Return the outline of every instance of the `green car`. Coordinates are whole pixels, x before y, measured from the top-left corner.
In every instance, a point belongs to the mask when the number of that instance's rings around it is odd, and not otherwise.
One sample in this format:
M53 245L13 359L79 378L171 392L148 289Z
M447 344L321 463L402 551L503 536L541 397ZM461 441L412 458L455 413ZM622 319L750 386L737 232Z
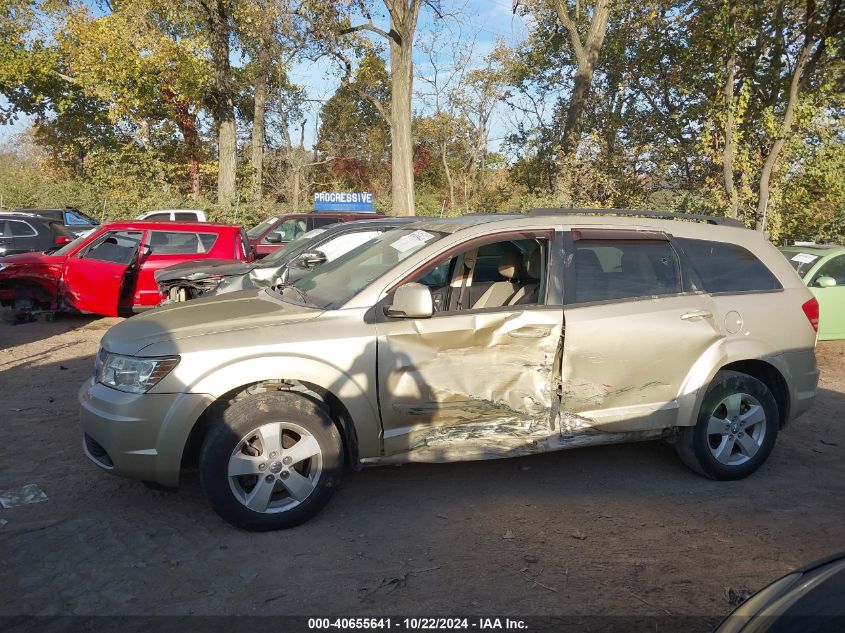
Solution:
M781 251L817 299L820 311L819 319L818 340L845 339L845 246L825 246L821 245L803 246L794 246L780 247Z

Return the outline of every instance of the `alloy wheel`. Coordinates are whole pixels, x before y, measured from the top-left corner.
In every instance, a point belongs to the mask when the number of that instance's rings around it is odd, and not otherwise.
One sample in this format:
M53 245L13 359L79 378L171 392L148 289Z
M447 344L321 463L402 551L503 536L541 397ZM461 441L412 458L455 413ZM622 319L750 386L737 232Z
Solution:
M737 466L743 464L755 456L762 446L767 430L767 420L764 408L754 396L746 393L734 393L723 398L712 411L707 424L707 438L710 451L717 461L727 466Z
M229 458L228 465L228 478L231 490L237 500L251 510L261 513L278 513L288 511L302 503L314 492L322 473L322 453L316 438L303 427L292 422L272 422L260 426L241 439Z

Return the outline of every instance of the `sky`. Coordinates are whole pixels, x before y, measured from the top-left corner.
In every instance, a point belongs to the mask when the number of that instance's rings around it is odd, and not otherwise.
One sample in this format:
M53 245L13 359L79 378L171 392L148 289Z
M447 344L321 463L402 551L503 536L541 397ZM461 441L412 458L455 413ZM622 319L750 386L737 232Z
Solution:
M514 45L526 37L529 32L521 18L512 14L512 0L441 0L445 17L439 19L429 7L422 8L417 31L417 44L430 37L433 30L439 26L442 32L438 65L445 66L451 57L451 44L473 42L473 64L481 65L485 57L494 47L499 37L508 45ZM317 62L300 61L291 68L289 74L291 82L302 86L311 100L306 119L305 143L309 147L314 143L320 103L330 98L339 85L340 79L336 65L325 59ZM415 54L415 111L424 112L428 107L425 95L428 86L420 77L430 77L433 69L427 58L417 47ZM25 129L31 121L26 117L20 117L15 123L0 126L0 144L10 142L15 134ZM504 135L506 122L502 112L495 112L491 132L491 147L496 147L500 138ZM373 18L377 26L387 29L387 13L382 4L375 0ZM373 42L382 43L381 39L373 34ZM5 100L0 97L0 105L5 105Z

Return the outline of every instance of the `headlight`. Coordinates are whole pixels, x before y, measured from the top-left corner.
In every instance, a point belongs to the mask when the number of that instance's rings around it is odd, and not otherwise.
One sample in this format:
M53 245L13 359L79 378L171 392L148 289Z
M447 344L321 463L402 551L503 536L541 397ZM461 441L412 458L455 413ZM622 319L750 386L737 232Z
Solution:
M133 393L144 393L148 391L170 372L179 362L179 357L145 358L126 356L108 353L101 349L99 353L95 364L96 378L98 382L118 390Z

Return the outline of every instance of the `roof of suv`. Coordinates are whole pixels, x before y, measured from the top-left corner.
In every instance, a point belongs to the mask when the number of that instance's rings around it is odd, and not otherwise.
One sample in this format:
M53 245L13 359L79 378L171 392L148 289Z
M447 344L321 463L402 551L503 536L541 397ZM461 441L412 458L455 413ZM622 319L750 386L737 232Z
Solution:
M523 227L537 227L548 226L550 222L566 225L596 225L626 227L639 227L657 229L670 233L682 224L688 233L690 227L694 227L692 232L700 232L704 235L712 235L714 231L728 231L742 233L749 231L740 222L727 218L658 212L621 211L610 209L577 209L549 210L543 209L527 214L474 214L444 218L431 218L419 217L419 222L413 227L423 229L452 233L474 226L496 222L510 222L517 221Z
M41 221L44 222L58 224L62 224L61 221L52 218L39 215L35 213L25 212L3 211L0 214L0 218L9 219L19 219L23 218Z
M221 230L228 229L238 231L242 230L240 226L231 224L206 222L202 223L192 222L181 222L145 220L124 220L120 221L107 222L101 226L114 229L141 228L155 228L165 230L186 230L194 232L200 232L212 230Z

